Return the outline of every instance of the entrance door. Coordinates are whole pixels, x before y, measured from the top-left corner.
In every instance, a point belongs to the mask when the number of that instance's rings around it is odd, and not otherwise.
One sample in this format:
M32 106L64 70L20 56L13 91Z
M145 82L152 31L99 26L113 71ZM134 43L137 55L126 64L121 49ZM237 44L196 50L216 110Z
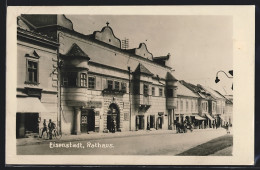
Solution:
M161 129L162 129L162 117L160 117L162 116L158 117L158 128Z
M84 133L88 132L88 127L87 122L88 124L87 119L87 112L86 111L82 111L81 118L81 131L82 133L86 132Z
M88 127L88 131L95 131L95 112L92 110L90 110L88 114L88 120L87 118Z
M155 117L156 116L152 115L150 117L150 128L155 128Z

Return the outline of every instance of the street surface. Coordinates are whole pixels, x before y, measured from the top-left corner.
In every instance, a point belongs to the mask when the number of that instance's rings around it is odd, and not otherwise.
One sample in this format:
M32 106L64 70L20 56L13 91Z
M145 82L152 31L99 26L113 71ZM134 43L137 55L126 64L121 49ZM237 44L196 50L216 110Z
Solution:
M51 140L47 143L19 146L17 146L17 154L20 155L175 155L198 145L206 142L210 140L226 134L226 130L222 129L210 129L205 130L204 129L200 130L191 132L178 134L174 133L164 134L154 134L138 136L117 137L113 138L95 139L88 139L80 141L65 141L67 142L51 141Z

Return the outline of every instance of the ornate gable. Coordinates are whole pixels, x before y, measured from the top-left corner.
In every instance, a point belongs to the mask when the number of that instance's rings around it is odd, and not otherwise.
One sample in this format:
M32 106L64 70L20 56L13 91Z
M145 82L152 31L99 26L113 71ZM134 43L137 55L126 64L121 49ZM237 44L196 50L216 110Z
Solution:
M103 27L101 31L95 31L93 34L95 39L111 45L116 47L121 48L121 43L120 39L117 38L114 34L112 28L108 26L109 23L107 22L107 26Z
M144 58L146 58L150 60L153 60L153 56L152 53L149 52L145 43L140 43L139 48L136 48L135 50L135 54Z

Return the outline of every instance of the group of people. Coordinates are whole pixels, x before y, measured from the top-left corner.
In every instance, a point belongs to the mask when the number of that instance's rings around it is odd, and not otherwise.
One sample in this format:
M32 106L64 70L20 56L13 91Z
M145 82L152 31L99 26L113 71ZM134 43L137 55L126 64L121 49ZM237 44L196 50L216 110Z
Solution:
M186 119L183 123L181 122L176 122L176 129L177 133L186 133L188 129L189 130L192 132L194 127L193 128L194 125L188 121Z
M49 122L47 126L46 119L44 119L43 126L43 128L40 138L42 138L44 132L45 132L49 135L49 139L52 139L52 133L55 128L56 130L56 124L54 122L53 123L51 119L49 119Z

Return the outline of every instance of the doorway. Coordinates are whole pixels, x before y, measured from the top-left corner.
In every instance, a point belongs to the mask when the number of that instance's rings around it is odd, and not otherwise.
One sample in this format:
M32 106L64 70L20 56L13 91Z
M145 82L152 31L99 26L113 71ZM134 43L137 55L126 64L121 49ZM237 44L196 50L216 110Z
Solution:
M89 110L88 117L88 121L87 119L88 125L88 130L91 131L95 131L95 112L93 110Z
M137 115L136 118L136 129L139 130L143 130L144 128L144 115Z
M117 105L113 103L111 105L110 103L109 109L107 115L107 128L109 131L110 132L119 131L120 127L120 113Z
M16 137L19 138L29 136L34 133L39 133L39 113L17 113L16 116Z
M150 128L155 128L155 115L150 115Z
M83 133L87 133L89 131L95 131L95 114L94 110L90 109L91 110L82 110L81 115L81 132Z
M158 129L162 129L162 125L163 121L162 123L163 119L162 116L159 116L158 119Z

